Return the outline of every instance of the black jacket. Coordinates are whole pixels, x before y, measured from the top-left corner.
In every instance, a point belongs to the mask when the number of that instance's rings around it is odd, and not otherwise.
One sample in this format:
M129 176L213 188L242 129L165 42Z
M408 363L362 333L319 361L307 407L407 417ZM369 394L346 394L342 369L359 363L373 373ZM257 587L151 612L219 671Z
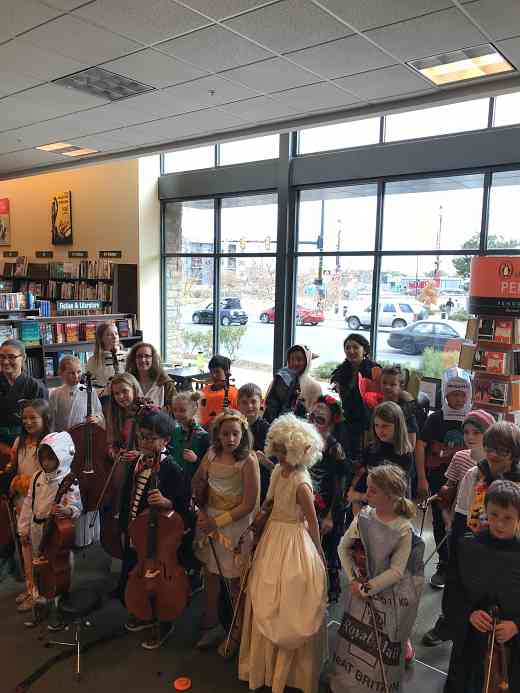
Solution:
M25 374L20 375L13 385L10 384L4 375L0 373L0 441L10 445L12 444L21 431L21 417L20 413L21 405L21 400L48 399L48 392L46 386L38 380Z

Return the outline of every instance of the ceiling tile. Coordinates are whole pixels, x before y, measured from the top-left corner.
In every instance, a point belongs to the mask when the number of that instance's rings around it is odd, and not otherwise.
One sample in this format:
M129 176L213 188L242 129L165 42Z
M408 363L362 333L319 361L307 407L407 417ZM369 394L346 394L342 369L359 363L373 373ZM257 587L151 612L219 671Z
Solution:
M324 110L328 108L334 108L355 103L359 101L359 99L327 82L301 87L273 94L277 101L286 104L298 112L320 110Z
M212 76L190 82L183 85L176 86L165 89L162 93L173 99L184 111L193 110L197 108L210 107L245 99L255 96L257 91L242 85L222 79L216 76Z
M16 69L16 73L33 77L39 81L47 81L84 69L87 65L78 61L65 57L49 50L41 49L26 42L24 38L19 38L0 46L0 65L9 65L11 69Z
M14 95L5 97L1 102L2 106L0 113L0 131L13 127L17 127L62 115L103 103L101 99L73 90L52 84L45 84Z
M478 0L477 2L473 2L466 4L464 9L495 39L506 38L520 35L520 6L518 0Z
M232 128L237 128L244 125L245 121L230 113L217 109L206 109L177 117L171 121L171 139L175 139L178 137L184 137L225 130Z
M28 168L34 168L51 164L60 163L60 159L58 155L42 151L31 149L33 150L25 150L17 152L5 154L0 154L0 173L7 173Z
M275 58L227 71L222 75L228 78L249 86L263 92L277 91L281 90L313 83L319 81L319 77L288 62L280 58Z
M113 0L98 0L77 10L75 14L117 33L127 36L132 39L148 44L163 40L203 26L209 23L206 19L184 7L173 3L167 0Z
M40 0L41 3L51 7L66 11L70 11L75 9L82 5L84 5L86 0Z
M347 27L313 4L308 0L283 0L282 2L267 6L225 22L228 26L242 34L249 37L278 52L288 52L344 36L352 33Z
M221 27L212 26L159 45L158 48L168 54L188 61L196 65L215 71L219 71L247 64L273 55L247 40L236 35Z
M112 132L76 138L69 138L67 141L76 146L96 149L101 152L109 151L115 149L119 149L133 144L132 140L127 136L123 136L123 129Z
M479 44L487 40L459 10L455 9L445 10L384 28L372 30L366 33L369 37L382 47L403 60L429 56L446 51L454 50Z
M100 28L94 26L73 16L68 15L59 18L27 33L23 38L24 43L28 43L90 65L93 65L116 58L140 48L139 44Z
M334 12L337 16L361 30L384 26L423 15L428 13L447 8L453 8L452 0L347 0L321 0L324 5Z
M2 70L2 76L0 82L0 97L20 91L37 85L41 81L37 78L22 74L18 72L17 73L9 71Z
M246 100L226 105L223 109L245 120L253 122L285 118L293 115L296 113L295 109L285 103L280 102L273 98L263 96Z
M186 4L195 9L214 19L220 20L250 9L260 5L265 4L266 0L187 0Z
M145 84L159 88L177 84L204 76L204 71L151 49L144 50L104 64L103 68L112 72L129 77Z
M12 38L20 33L39 25L60 15L60 11L49 7L35 0L2 0L1 6L0 43Z
M435 88L413 73L411 69L401 66L394 66L357 75L335 80L338 85L350 90L364 99L375 100L407 93L420 91L431 92Z
M373 46L369 41L357 35L356 35L292 53L288 57L297 63L315 71L325 77L333 78L362 72L394 64L396 62L386 54Z
M520 71L520 36L515 38L508 39L496 43L496 46L513 65Z

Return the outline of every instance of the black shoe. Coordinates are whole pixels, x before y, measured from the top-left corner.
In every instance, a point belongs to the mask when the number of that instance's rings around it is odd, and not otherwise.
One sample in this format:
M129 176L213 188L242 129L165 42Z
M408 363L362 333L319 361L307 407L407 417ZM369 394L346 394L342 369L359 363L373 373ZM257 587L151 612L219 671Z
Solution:
M154 632L149 640L142 642L141 645L144 649L151 650L159 649L173 632L174 630L174 625L171 623L161 623L158 627Z
M433 588L438 589L443 589L445 585L446 581L446 568L444 564L439 562L439 563L435 572L430 579L430 584Z
M438 619L433 628L428 631L422 638L422 644L428 647L435 647L443 643L452 639L449 626L444 616L441 615Z
M128 620L124 627L127 631L132 632L137 632L151 628L156 624L153 620L147 621L141 620L132 615L130 615Z

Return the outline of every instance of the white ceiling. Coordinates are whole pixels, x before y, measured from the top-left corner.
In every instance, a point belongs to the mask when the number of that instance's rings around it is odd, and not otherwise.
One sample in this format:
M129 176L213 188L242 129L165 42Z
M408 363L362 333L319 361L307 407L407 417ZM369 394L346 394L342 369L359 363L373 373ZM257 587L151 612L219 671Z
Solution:
M206 136L222 136L233 131L293 120L405 98L447 92L455 99L456 89L434 87L405 64L411 59L491 41L520 69L520 0L146 0L0 0L0 177L63 162L63 156L33 150L38 145L64 140L73 144L100 149L100 155L129 152L134 148L176 143ZM155 87L156 91L113 103L50 83L54 79L97 65Z

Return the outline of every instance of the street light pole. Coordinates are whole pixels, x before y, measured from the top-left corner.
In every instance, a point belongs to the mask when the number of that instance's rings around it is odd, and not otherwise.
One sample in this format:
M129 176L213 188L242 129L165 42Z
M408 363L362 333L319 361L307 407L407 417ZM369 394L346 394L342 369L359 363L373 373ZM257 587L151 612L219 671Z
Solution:
M342 232L341 223L341 219L338 219L337 243L337 247L336 264L336 273L339 275L341 272L341 265L339 251L340 253L341 243L341 238Z
M439 207L439 225L437 235L436 244L436 248L439 254L441 246L441 238L443 218L443 208L441 204ZM439 280L440 272L440 256L438 253L436 257L435 268L435 277Z
M324 211L325 213L324 199L321 199L321 204L320 233L318 237L317 246L319 251L323 252L324 230ZM318 280L320 287L323 279L323 256L321 253L319 257L318 274Z

